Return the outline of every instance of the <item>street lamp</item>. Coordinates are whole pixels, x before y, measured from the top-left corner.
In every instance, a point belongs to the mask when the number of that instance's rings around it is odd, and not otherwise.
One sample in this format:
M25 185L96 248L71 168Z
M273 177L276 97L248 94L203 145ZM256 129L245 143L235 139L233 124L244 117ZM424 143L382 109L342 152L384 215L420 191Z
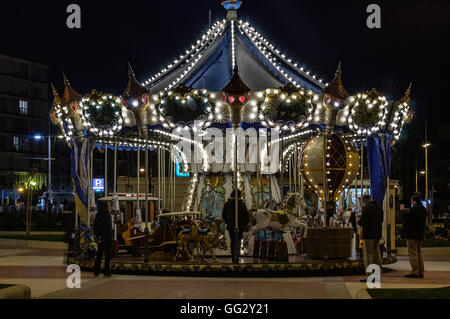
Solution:
M51 194L52 182L51 178L52 174L52 168L51 161L54 160L51 156L52 151L51 144L52 138L57 139L63 139L64 137L60 135L56 136L43 136L42 134L38 133L33 136L33 137L36 141L40 141L45 139L46 137L48 140L48 157L43 159L48 161L48 179L47 184L49 199L51 199Z
M425 175L426 172L423 170L419 172L419 170L418 172L416 168L415 178L416 176L416 193L419 193L418 186L418 177L419 173L421 175Z
M428 182L428 148L431 147L431 144L427 142L425 142L422 146L425 150L425 194L426 206L429 216L429 221L430 225L432 221L432 216L430 215L429 202Z

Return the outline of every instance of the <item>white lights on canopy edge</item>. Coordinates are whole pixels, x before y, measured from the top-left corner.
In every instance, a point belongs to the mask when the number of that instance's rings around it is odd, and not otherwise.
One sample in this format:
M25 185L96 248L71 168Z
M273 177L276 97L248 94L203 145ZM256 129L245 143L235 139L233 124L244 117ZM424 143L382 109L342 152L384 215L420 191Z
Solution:
M176 68L184 62L188 63L194 60L185 72L175 81L165 89L170 89L178 84L185 76L197 63L201 58L201 53L207 45L207 44L223 34L226 25L226 21L222 20L217 22L202 36L200 40L197 40L196 44L192 45L190 49L186 51L185 55L180 55L179 59L175 59L172 63L155 75L142 84L148 88L171 70Z
M303 67L298 68L298 64L292 63L292 59L288 58L277 49L266 39L258 32L254 28L250 26L249 22L244 23L241 19L238 24L240 32L246 34L247 36L258 49L272 64L279 71L292 83L298 87L300 87L298 83L291 78L287 73L280 69L280 67L276 65L276 59L270 56L273 54L282 60L291 67L317 85L323 89L329 84L323 84L323 81L321 79L317 80L317 75L311 75L310 71L305 71ZM266 52L268 50L271 52Z
M190 211L192 207L193 203L194 195L195 197L195 192L198 182L198 175L199 174L195 173L192 178L190 182L189 186L186 193L187 196L186 197L185 209L186 211Z

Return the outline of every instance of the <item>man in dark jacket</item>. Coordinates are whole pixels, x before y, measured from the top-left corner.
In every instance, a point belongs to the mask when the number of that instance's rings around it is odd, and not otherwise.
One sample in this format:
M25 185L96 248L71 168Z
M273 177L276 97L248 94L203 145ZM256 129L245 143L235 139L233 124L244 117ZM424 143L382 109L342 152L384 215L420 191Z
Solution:
M424 278L424 264L421 249L424 237L427 216L427 212L421 201L421 197L415 194L411 199L411 209L403 214L403 224L405 236L407 240L408 253L412 271L410 274L404 276L408 278Z
M105 201L97 203L97 213L95 217L93 228L94 228L94 233L97 238L98 242L98 250L94 265L94 276L98 276L100 271L103 254L105 254L104 273L104 277L111 277L110 263L112 251L113 233L112 227L111 208L110 203Z
M222 218L225 222L230 236L231 241L230 245L232 256L234 253L234 246L235 244L239 245L243 237L244 230L248 227L249 221L248 211L246 206L241 197L241 192L242 191L238 190L238 219L239 239L239 243L235 243L234 237L235 221L235 191L233 191L229 200L225 203L222 214Z
M363 208L361 217L358 224L362 227L363 252L363 256L365 271L369 265L374 264L380 265L380 270L383 263L381 255L380 244L380 240L382 237L383 209L379 207L377 203L373 201L371 195L364 195L362 199L363 203Z

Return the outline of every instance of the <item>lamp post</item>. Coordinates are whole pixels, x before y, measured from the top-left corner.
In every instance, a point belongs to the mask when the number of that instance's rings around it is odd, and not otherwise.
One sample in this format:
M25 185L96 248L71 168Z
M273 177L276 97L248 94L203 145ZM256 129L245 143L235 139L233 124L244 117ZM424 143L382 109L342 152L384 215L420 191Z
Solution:
M426 172L422 170L422 171L419 172L419 170L418 172L416 168L415 178L416 182L416 193L419 193L418 186L418 177L419 173L421 175L425 175L426 173Z
M51 161L55 160L51 157L52 153L52 149L51 142L52 144L52 139L56 140L57 138L62 140L63 136L51 136L53 135L44 136L40 134L35 134L33 138L37 141L44 140L46 137L48 141L48 156L49 157L41 159L48 161L48 173L47 186L49 198L50 201L52 197L52 165Z
M428 181L428 149L431 145L430 143L426 142L421 146L425 149L425 194L426 206L429 216L429 223L430 225L432 221L432 217L430 213L429 200Z

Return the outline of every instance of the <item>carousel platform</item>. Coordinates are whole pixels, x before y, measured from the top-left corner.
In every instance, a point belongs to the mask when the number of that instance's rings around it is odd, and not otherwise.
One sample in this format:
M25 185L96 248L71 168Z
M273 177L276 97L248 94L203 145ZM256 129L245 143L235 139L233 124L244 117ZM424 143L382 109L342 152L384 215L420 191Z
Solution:
M337 260L333 259L326 260L310 259L304 256L296 255L298 256L289 256L289 262L275 262L257 259L252 257L242 257L239 264L233 264L230 257L219 257L215 263L212 258L206 258L204 263L183 261L177 262L157 262L153 261L145 263L143 257L137 258L129 256L121 256L112 260L111 267L114 274L140 275L157 276L189 276L212 277L301 277L330 276L363 275L363 261L357 257ZM85 271L92 271L94 262L68 257L68 264L77 264ZM392 264L397 262L397 257L393 255L383 259L385 264Z

